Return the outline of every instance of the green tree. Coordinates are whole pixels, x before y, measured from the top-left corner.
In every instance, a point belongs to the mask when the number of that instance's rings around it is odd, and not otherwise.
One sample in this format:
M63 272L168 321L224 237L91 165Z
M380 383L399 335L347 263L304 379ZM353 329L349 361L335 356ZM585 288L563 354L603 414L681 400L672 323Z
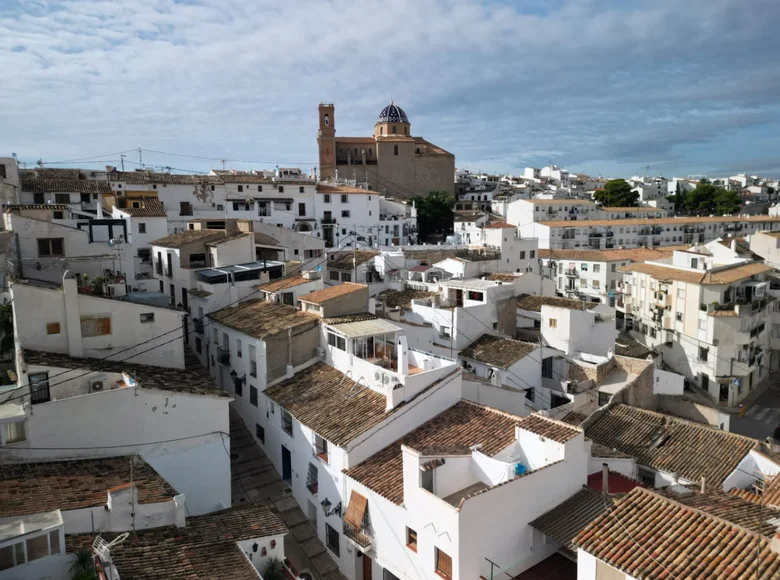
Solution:
M638 200L639 196L638 192L632 191L631 185L623 179L615 179L606 182L604 188L596 191L593 197L598 204L604 207L628 207L638 205Z
M442 238L453 231L453 217L454 198L446 192L432 192L426 197L418 196L411 199L417 208L418 238L422 241L426 241L432 237Z
M686 193L684 203L686 209L690 212L697 215L711 214L715 212L715 196L719 190L714 185L700 181L693 190Z
M738 213L742 204L741 198L738 192L732 191L728 191L724 189L720 189L715 195L714 203L715 205L715 213L718 215L733 214Z

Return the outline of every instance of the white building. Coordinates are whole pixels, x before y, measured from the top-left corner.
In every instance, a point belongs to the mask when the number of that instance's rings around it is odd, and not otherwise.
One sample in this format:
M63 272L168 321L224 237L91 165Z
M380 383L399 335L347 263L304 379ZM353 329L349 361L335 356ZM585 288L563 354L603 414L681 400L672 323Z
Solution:
M133 245L135 252L135 280L131 281L131 285L140 289L153 291L157 290L157 284L153 279L152 253L151 242L166 236L168 232L167 218L165 210L159 200L154 198L141 198L136 200L131 200L126 207L121 208L116 206L112 207L112 218L117 219L122 219L126 221L127 242Z
M11 294L14 314L16 338L24 348L68 355L74 357L101 358L142 363L147 365L185 369L184 343L181 334L184 312L141 304L119 299L84 294L78 291L76 279L64 278L61 287L49 287L18 281L11 284Z
M349 549L328 546L339 557L340 567L348 578L363 579L389 573L398 578L489 578L492 570L514 576L556 552L558 544L547 542L528 523L579 490L586 480L587 452L581 429L533 414L523 419L463 400L453 405L419 427L346 470L346 493L349 498L343 523ZM488 520L495 533L485 534L484 524Z
M21 184L17 162L15 157L0 157L0 199L5 203L20 203L21 198L20 191Z
M539 173L540 178L546 178L557 185L564 187L569 187L570 183L570 176L568 171L559 167L556 165L550 165L542 168Z
M104 217L102 212L98 211L103 195L111 195L111 188L107 182L87 179L85 175L78 170L66 170L75 172L75 179L70 179L35 177L36 174L43 174L37 171L27 172L22 176L19 198L19 203L23 205L66 205L70 211L80 215L80 217L87 219Z
M661 352L665 364L699 386L713 401L733 406L745 397L773 369L777 369L780 361L770 339L774 318L770 313L772 306L767 300L769 287L766 275L773 270L770 266L731 256L719 259L711 250L728 252L728 248L716 243L686 251L675 251L671 260L630 264L621 269L624 273L623 302L617 306L625 312L626 329L646 345Z

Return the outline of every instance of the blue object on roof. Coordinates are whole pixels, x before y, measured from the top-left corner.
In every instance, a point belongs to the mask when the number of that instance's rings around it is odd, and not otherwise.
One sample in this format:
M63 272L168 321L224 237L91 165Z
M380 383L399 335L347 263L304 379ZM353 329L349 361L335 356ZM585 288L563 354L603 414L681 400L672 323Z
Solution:
M526 473L527 469L524 465L520 463L516 463L514 467L515 476L520 476Z

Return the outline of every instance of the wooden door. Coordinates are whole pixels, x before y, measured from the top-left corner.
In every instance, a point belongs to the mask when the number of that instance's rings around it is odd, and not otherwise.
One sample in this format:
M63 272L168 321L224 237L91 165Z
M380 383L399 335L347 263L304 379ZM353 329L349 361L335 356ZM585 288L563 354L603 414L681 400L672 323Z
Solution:
M371 558L364 554L363 555L363 580L372 580L372 562Z

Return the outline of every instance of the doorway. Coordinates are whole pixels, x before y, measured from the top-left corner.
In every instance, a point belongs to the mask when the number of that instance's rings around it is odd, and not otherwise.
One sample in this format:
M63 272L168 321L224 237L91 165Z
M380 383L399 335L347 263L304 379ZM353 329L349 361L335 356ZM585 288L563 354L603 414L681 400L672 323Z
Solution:
M282 477L284 482L291 486L291 482L292 478L291 473L291 454L289 450L283 445L281 446L282 460Z
M372 580L372 562L371 558L364 553L362 558L363 562L362 566L363 570L363 580Z

